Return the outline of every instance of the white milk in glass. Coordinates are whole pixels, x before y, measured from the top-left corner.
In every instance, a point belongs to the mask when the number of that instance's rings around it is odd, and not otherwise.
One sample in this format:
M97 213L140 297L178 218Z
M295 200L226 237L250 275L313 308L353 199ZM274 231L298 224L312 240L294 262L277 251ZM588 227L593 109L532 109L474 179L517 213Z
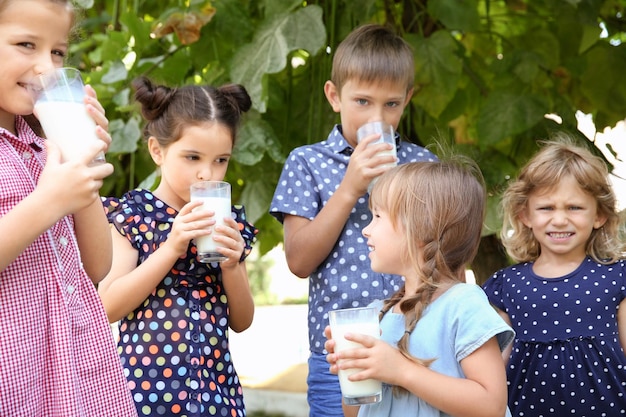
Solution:
M87 112L86 105L82 102L45 101L41 100L35 104L35 110L38 118L46 135L47 139L54 141L60 148L64 160L72 160L79 159L85 155L89 146L95 141L99 140L96 134L96 125L94 121Z
M342 395L346 404L355 405L379 401L382 390L382 384L379 380L370 379L359 381L351 381L347 378L361 369L347 369L345 370L339 370L338 374ZM363 334L377 338L381 337L378 323L352 323L350 324L337 324L332 327L332 337L335 342L335 352L362 347L361 344L346 340L344 337L344 333Z
M224 224L224 217L231 217L231 204L230 197L202 197L192 196L190 201L202 201L203 205L200 209L214 211L215 213L214 218L216 222L215 225ZM194 239L197 247L199 260L203 262L211 262L226 259L223 255L217 252L216 248L222 245L213 240L213 234Z

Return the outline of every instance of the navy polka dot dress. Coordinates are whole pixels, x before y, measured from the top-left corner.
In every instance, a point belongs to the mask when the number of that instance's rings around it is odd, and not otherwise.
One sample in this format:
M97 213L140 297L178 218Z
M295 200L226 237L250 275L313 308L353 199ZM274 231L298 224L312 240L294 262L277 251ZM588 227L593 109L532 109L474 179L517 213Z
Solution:
M576 416L581 417L613 417L626 415L626 356L619 342L617 319L618 304L626 297L626 265L623 261L609 265L601 265L587 257L575 271L562 277L545 279L533 273L531 263L524 263L498 271L483 286L492 304L509 315L516 336L507 369L509 389L509 406L514 417Z

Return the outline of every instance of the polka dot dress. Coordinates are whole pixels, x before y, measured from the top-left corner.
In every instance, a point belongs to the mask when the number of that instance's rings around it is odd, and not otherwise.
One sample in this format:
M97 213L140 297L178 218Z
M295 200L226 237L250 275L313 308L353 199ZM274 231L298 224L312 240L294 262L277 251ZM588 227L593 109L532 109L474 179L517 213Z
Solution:
M218 264L205 264L195 261L196 246L190 243L188 253L180 258L144 303L120 322L118 349L128 382L140 416L203 416L240 417L246 415L240 383L231 359L228 340L228 301L221 282L221 271ZM109 219L139 252L139 263L143 262L166 240L177 212L146 190L133 190L120 199L105 199L104 203ZM233 207L233 213L240 226L246 245L246 256L249 252L257 231L246 221L243 207Z
M618 340L617 315L618 304L626 297L626 266L623 261L610 265L601 265L588 258L574 271L564 277L547 279L534 275L531 262L500 270L485 283L484 288L491 302L509 315L516 337L507 370L509 389L509 406L514 417L574 416L581 417L613 417L626 415L626 357Z

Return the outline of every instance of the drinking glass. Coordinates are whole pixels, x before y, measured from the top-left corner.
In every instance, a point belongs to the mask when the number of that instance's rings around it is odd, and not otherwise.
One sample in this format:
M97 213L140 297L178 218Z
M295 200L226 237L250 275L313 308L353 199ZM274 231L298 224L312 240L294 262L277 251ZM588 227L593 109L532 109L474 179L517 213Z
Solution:
M96 133L96 123L88 113L84 101L85 91L80 72L73 68L58 68L38 76L41 89L37 89L34 107L35 114L40 122L48 140L55 142L59 147L64 161L78 159L84 156L93 142L100 140ZM92 162L96 163L105 162L104 152L100 152Z
M329 321L333 339L335 342L335 352L362 347L362 345L353 341L349 341L344 338L344 334L348 332L368 335L376 338L380 338L380 331L378 315L378 310L373 307L362 307L358 308L354 308L335 310L329 312ZM382 398L382 383L374 379L368 379L360 381L350 381L347 377L361 370L357 368L351 369L340 369L338 373L339 381L344 403L348 405L359 405L380 402Z
M199 207L201 209L214 211L215 226L217 225L224 224L224 217L231 217L231 187L228 182L220 181L201 181L191 185L190 190L190 201L202 201L203 205ZM197 249L197 260L204 263L217 262L221 262L227 258L216 250L216 248L223 246L213 239L213 234L194 239Z
M376 141L369 144L371 145L381 143L388 143L392 145L392 149L377 153L377 156L392 155L397 159L397 154L395 136L395 132L393 126L383 121L373 121L375 122L370 122L363 125L357 129L357 143L360 143L364 139L374 134L380 135L380 138ZM396 161L392 162L384 165L384 166L393 167L397 165ZM370 192L373 185L376 179L375 179L368 185L368 192Z

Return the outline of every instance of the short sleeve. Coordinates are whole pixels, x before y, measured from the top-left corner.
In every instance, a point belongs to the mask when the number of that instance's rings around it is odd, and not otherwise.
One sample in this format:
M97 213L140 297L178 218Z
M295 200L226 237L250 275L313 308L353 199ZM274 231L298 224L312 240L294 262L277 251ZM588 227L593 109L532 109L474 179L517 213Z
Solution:
M502 311L506 311L503 296L503 292L502 288L504 280L504 277L500 270L491 276L483 285L482 287L490 303Z
M320 212L322 205L317 182L321 174L313 169L312 164L322 164L323 155L312 150L304 148L297 148L290 153L283 167L270 207L269 213L282 223L286 215L294 215L312 220ZM336 174L343 176L343 171Z
M238 225L241 234L244 240L244 250L240 259L240 262L244 261L250 254L252 249L252 245L256 242L258 231L255 227L246 220L245 208L241 205L236 205L232 207L234 218Z
M477 286L467 286L463 294L463 301L458 303L457 318L456 322L458 327L457 329L455 342L457 358L459 362L463 359L468 356L485 343L491 338L495 336L502 352L513 340L515 334L513 330L488 303L484 292Z

